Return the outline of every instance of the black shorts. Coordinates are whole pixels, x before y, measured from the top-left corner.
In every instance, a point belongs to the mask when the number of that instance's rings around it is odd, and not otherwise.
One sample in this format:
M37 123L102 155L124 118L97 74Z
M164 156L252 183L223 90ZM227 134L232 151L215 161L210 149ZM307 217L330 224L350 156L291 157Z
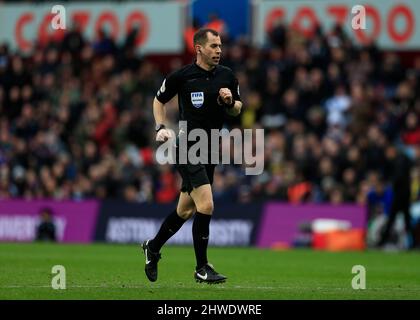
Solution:
M213 182L214 171L216 166L215 164L195 164L197 165L189 164L176 164L176 169L180 174L182 178L182 183L181 192L188 192L189 195L193 189L206 184L212 184Z

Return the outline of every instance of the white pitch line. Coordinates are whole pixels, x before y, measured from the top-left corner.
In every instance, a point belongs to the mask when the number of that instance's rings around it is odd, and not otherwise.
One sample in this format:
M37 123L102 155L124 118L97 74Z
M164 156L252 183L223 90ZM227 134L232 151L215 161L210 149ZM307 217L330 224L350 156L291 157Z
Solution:
M276 287L264 286L234 286L230 287L224 286L220 285L216 285L210 287L213 289L218 289L222 290L229 289L256 290L317 290L330 291L328 290L337 291L355 291L351 287L347 288L339 287L292 287L280 286ZM184 289L198 289L203 288L205 284L194 286L153 286L153 287L145 285L126 285L122 286L108 285L67 285L66 287L67 289L76 288L94 288L117 289L146 289L150 290L157 289L171 289L175 288ZM405 291L420 292L420 288L409 288L397 287L393 288L373 287L362 291L372 291L376 290L387 291ZM5 286L0 286L0 289L17 289L40 288L51 288L51 285L7 285Z

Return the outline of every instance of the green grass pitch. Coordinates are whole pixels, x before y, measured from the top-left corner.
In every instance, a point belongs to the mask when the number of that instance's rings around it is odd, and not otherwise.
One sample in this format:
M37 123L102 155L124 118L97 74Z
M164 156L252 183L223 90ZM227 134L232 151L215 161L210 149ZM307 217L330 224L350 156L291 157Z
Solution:
M420 299L420 252L385 252L375 251L334 253L299 249L284 251L265 250L253 248L209 248L209 258L218 271L228 276L228 281L224 284L215 285L199 284L193 280L194 256L192 247L165 246L162 251L162 259L159 265L159 280L154 283L149 283L144 274L144 255L136 245L91 244L85 245L1 243L0 248L0 299L141 299L166 300L185 299L189 300L206 299L224 300L235 299L251 300L314 299ZM53 265L64 265L66 272L66 290L51 289L52 269ZM352 290L352 269L353 265L363 265L366 270L366 290Z

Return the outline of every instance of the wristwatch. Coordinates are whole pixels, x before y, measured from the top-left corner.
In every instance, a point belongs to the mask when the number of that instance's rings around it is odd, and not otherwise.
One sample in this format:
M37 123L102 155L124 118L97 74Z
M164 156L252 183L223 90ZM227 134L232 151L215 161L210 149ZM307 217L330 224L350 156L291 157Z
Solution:
M156 124L155 129L156 133L162 129L166 128L165 127L165 125L163 124Z

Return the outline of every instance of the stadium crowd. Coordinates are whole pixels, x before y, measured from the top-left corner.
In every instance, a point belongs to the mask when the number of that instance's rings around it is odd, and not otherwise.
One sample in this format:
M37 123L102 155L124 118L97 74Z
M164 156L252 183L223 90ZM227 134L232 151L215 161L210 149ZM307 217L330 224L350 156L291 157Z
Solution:
M412 200L420 200L420 57L409 68L402 65L397 54L380 52L373 44L362 47L355 46L338 27L331 30L317 30L311 37L305 37L279 23L270 32L267 46L260 48L252 47L247 40L224 41L222 64L233 69L239 81L244 108L240 118L227 120L227 128L265 128L265 170L261 175L246 176L241 165L221 165L217 167L213 188L215 200L245 202L275 199L298 203L302 202L333 203L351 202L366 203L372 193L386 194L389 179L385 154L388 146L395 145L413 160L412 179ZM152 101L166 74L146 56L137 56L133 43L135 33L128 35L124 43L117 44L103 32L94 42L88 42L74 27L61 41L37 46L30 56L11 51L6 44L0 45L0 198L51 198L60 199L117 198L131 201L168 203L176 201L180 180L173 167L157 165L154 155L156 148L152 107ZM175 129L177 125L177 104L174 98L168 109L168 116ZM184 61L175 57L170 63L170 69L178 68Z

